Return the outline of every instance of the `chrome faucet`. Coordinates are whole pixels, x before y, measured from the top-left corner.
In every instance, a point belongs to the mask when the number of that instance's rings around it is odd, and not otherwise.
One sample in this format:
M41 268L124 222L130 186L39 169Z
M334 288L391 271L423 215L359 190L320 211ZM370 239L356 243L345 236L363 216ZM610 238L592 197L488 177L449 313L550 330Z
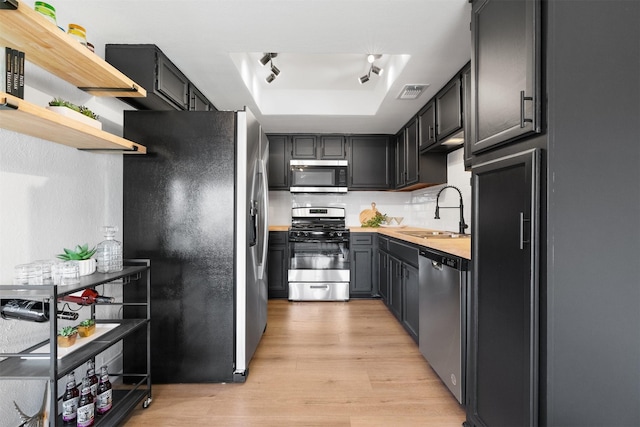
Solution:
M459 234L465 234L465 229L469 227L465 222L464 217L463 204L463 200L461 192L457 187L448 185L439 190L437 195L436 204L435 215L434 219L440 219L439 213L439 209L444 208L459 208L460 212L459 229ZM452 188L456 190L459 194L459 207L455 206L447 207L449 206L439 206L439 198L441 193L448 188Z

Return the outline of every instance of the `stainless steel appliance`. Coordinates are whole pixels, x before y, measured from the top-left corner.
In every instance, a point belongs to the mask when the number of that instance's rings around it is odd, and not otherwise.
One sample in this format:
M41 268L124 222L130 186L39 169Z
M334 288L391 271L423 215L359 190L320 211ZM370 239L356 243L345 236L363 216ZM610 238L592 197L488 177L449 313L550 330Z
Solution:
M151 332L152 350L151 369L154 382L168 383L215 382L243 382L248 372L248 366L266 327L267 309L267 288L266 277L268 189L267 179L268 141L260 125L249 110L236 112L125 111L124 131L125 137L146 144L148 156L130 156L124 159L124 252L128 258L150 258L155 273L151 276Z
M347 160L290 160L290 169L289 176L290 192L296 192L317 193L321 192L338 193L343 193L347 192L347 174L348 164Z
M350 268L349 263L349 231L345 226L345 209L337 207L298 207L292 209L292 224L289 230L289 245L290 261L288 273L289 291L288 299L295 301L345 301L349 299Z
M468 263L465 259L421 248L419 254L419 349L434 370L460 403L464 401L466 338L466 309L468 274Z

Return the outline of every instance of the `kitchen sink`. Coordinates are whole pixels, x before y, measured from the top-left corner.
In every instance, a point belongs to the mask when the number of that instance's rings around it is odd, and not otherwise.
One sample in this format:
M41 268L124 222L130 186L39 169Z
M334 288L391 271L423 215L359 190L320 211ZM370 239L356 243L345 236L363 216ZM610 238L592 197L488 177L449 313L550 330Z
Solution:
M399 231L399 233L415 237L429 239L440 239L463 238L468 238L471 236L468 234L462 234L446 231L433 231L421 230L419 231Z

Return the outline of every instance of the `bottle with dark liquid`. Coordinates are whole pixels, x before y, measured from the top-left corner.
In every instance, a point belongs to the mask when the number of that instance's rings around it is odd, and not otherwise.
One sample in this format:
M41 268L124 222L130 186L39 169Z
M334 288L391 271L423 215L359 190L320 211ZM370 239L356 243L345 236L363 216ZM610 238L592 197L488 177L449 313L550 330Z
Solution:
M67 375L66 393L63 395L62 410L62 419L65 425L76 425L77 411L80 397L80 393L77 387L74 373L72 372Z
M88 378L83 379L81 396L78 404L77 417L77 427L88 427L94 425L95 419L95 405L91 390L90 382Z
M80 291L63 296L61 300L69 302L73 302L80 305L103 304L113 303L116 299L112 297L101 296L93 289L89 288Z
M100 370L100 382L98 386L98 392L96 406L96 411L98 415L102 415L106 413L111 409L112 405L112 386L110 382L108 373L107 366L102 366Z
M87 372L87 377L90 383L91 394L95 402L97 394L98 385L99 379L95 372L95 365L92 359L87 362L88 367Z
M4 319L12 319L25 320L39 322L44 322L49 321L49 313L50 307L48 302L17 299L12 300L0 300L0 316ZM74 320L78 319L78 313L58 310L57 313L57 317L61 319Z

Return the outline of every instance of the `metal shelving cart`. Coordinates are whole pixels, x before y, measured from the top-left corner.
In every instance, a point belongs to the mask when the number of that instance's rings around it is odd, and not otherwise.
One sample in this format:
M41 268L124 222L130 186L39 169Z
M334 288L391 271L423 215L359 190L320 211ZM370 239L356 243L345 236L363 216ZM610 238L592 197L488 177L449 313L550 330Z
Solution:
M108 413L96 418L95 426L119 426L140 401L145 409L152 402L150 367L150 261L146 259L124 260L124 269L116 273L96 273L80 277L80 283L71 285L40 285L22 286L0 285L0 296L1 300L14 299L41 300L49 303L49 338L17 353L0 353L0 380L43 380L48 381L50 399L47 403L47 410L50 415L48 423L50 427L63 425L60 413L61 399L58 395L58 381L83 364L122 341L123 372L109 372L110 377L119 377L120 381L113 381L113 406ZM111 286L122 286L122 300L114 302L110 306L122 306L117 318L101 318L96 315L96 306L90 306L91 317L95 319L97 327L104 326L99 336L84 343L66 354L57 347L58 320L57 315L58 308L64 304L59 300L66 295L88 288L94 288L100 285L106 290ZM139 354L144 350L147 358L136 358L136 363L131 363L127 353ZM20 322L20 320L0 320ZM146 340L144 347L140 341Z

